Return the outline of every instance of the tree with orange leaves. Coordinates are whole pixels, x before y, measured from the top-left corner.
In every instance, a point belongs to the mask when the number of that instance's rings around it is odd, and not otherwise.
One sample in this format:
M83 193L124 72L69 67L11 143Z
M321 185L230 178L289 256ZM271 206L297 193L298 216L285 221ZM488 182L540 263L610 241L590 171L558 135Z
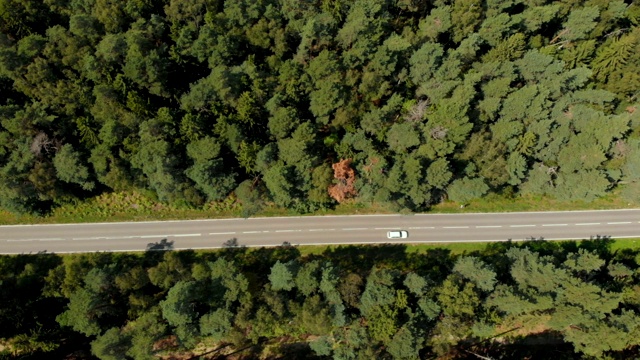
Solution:
M357 194L354 184L356 179L354 169L350 166L352 161L351 159L344 159L332 165L334 172L334 177L337 181L337 183L329 187L328 192L331 197L340 203L350 196L353 196Z

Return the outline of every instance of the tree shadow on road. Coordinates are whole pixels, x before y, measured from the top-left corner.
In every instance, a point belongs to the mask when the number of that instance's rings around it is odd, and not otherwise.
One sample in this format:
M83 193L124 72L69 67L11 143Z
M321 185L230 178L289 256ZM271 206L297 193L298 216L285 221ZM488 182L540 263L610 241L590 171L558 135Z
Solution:
M146 247L146 251L166 251L173 250L173 246L174 242L173 241L169 241L165 238L158 242L154 242L148 243Z
M237 238L234 237L225 241L222 245L223 248L242 248L246 247L244 245L240 245Z

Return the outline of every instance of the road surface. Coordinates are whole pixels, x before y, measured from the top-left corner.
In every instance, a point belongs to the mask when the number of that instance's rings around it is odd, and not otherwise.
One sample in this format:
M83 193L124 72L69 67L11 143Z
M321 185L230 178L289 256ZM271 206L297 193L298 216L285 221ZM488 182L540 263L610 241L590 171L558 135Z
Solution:
M386 238L387 230L407 230L410 237L402 242L408 243L432 243L525 240L533 238L546 240L581 239L603 236L617 238L640 237L640 209L627 210L470 214L373 215L294 217L143 222L0 226L0 254L11 254L49 252L59 253L105 251L143 251L149 249L204 249L231 246L277 246L286 242L292 245L364 244L400 242Z

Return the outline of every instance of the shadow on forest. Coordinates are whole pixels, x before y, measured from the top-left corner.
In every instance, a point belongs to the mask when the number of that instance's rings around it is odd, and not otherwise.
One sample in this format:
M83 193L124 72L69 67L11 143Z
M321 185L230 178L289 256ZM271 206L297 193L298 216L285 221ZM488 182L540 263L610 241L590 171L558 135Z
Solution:
M146 247L146 251L166 251L173 250L173 246L174 242L173 241L169 241L165 238L158 242L154 242L148 243Z
M407 259L407 246L403 244L386 244L382 245L350 245L331 247L323 252L321 256L332 259L333 263L346 270L354 272L359 272L363 269L369 270L375 265L393 265L404 264Z
M291 342L292 338L288 337L285 339L278 339L280 343L276 343L267 339L263 339L257 344L247 346L236 351L230 354L222 355L213 359L227 359L234 358L229 355L242 354L241 359L257 359L259 358L269 360L287 359L294 360L318 360L323 359L326 357L317 356L310 347L308 342L304 341L297 341ZM264 355L265 349L269 348L272 354L266 357Z
M611 245L616 241L608 235L596 235L586 239L573 241L569 240L558 241L548 240L543 237L532 237L522 241L512 241L511 239L503 242L493 242L486 245L485 249L478 251L473 251L467 255L489 256L499 254L503 254L511 248L515 247L520 248L526 247L542 255L552 255L558 252L576 252L580 249L594 252L607 259L611 254Z
M414 271L422 275L426 275L433 279L440 279L453 265L450 249L437 248L429 249L420 253L413 253L407 252L408 247L404 244L384 244L382 245L351 245L332 247L323 252L321 256L332 259L333 263L344 270L366 276L373 266L394 268L403 271Z
M230 260L234 261L237 266L265 282L266 278L269 274L274 263L278 261L285 263L300 258L300 252L297 247L285 242L281 245L273 247L262 247L250 248L244 245L238 243L236 237L226 241L219 253L211 253L212 257L222 256Z
M451 271L458 257L451 254L451 250L443 248L434 247L420 252L407 252L406 244L385 244L381 245L350 245L331 247L324 251L319 257L330 259L339 267L349 272L354 272L365 276L373 266L391 267L403 271L414 271L437 282L444 280L443 276ZM564 259L567 254L577 252L580 248L595 253L605 260L622 255L611 252L611 245L615 242L609 235L596 235L586 239L575 241L554 241L548 240L543 237L532 237L522 241L509 241L488 243L484 249L461 254L469 256L477 256L492 264L497 268L505 268L498 273L507 273L510 262L505 255L510 248L527 248L543 256L548 255ZM628 258L633 261L634 251L621 252Z
M555 359L571 359L575 358L575 351L572 344L563 340L562 334L556 331L545 331L539 333L531 334L524 336L519 336L509 341L483 341L472 346L461 347L460 353L456 354L456 359L476 359L480 358L489 359L509 358L514 359L540 358Z

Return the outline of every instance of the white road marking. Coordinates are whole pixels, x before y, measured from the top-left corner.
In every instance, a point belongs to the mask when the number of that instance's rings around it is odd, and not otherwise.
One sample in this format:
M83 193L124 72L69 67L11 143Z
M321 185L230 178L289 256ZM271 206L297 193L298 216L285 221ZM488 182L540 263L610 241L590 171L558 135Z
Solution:
M242 233L247 234L261 233L259 232L261 231L245 231Z
M41 241L63 241L66 239L60 238L44 238L42 239L8 239L5 241L10 242L22 242Z
M312 232L325 231L328 229L311 229L308 231Z
M613 225L624 224L629 224L632 222L608 222L607 224Z
M412 240L401 242L394 242L395 244L399 243L416 244L435 244L458 243L491 242L503 242L508 241L503 239L491 239L487 240L451 240L447 241L437 240ZM204 246L200 247L176 247L172 250L200 250L222 248L222 246ZM148 250L142 248L136 249L110 249L107 251L116 252L143 252ZM335 243L320 243L294 244L297 246L340 245L344 245L344 243L337 242ZM87 252L104 251L106 250L93 250L89 251L85 250L79 251L54 251L51 253L62 254L85 253ZM250 247L277 247L282 246L281 242L276 244L248 244L243 246ZM579 240L584 240L584 238L545 238L545 241L556 241ZM390 244L390 242L379 242L372 241L368 242L351 242L348 244ZM635 239L639 237L636 235L632 235L628 236L616 236L615 239ZM26 252L2 252L2 254L30 254L36 252ZM511 239L511 241L525 241L528 239Z
M545 227L546 225L546 227L559 226L568 226L568 224L544 224L541 226Z
M112 240L135 239L143 239L156 238L161 237L159 238L178 237L200 237L203 235L200 233L194 233L190 234L178 234L156 235L129 236L107 237L87 237L73 238L70 240L77 241L100 240ZM42 239L38 241L59 241L65 239L61 239L55 238L57 239ZM213 234L223 234L221 233L210 233ZM236 234L234 233L223 233L226 234Z
M10 225L0 225L0 228L35 227L43 227L50 226L55 227L78 226L76 225L85 226L102 225L111 226L130 225L135 226L141 224L175 223L182 222L200 223L211 222L220 223L218 222L239 221L243 222L250 221L257 221L279 219L285 219L287 220L299 218L331 218L378 217L402 217L406 215L392 214L374 214L370 215L324 215L288 217L259 217L244 219L246 218L209 219L181 220L134 221L81 223L47 224L32 224ZM421 213L415 214L412 216L442 217L444 216L481 215L479 216L502 214L502 215L523 214L565 214L572 213L607 212L637 212L639 209L610 209L608 210L585 210L563 211L534 211L528 212L520 211L512 212L490 213L454 214L445 214Z
M596 225L600 225L600 223L576 223L577 226L581 226Z
M442 227L445 229L458 229L469 228L469 226L450 226L446 227Z
M394 230L398 228L396 228L374 228L374 230Z
M426 229L435 229L435 227L410 227L407 229L411 230Z
M510 225L510 227L534 227L537 225Z
M303 230L277 230L275 231L276 233L281 232L300 232Z
M497 225L493 225L489 226L476 226L476 228L500 228L503 226Z
M347 231L362 230L367 230L367 228L344 228L341 230Z
M236 234L236 232L220 232L216 233L209 233L209 235L223 235Z
M125 239L142 238L139 236L121 236L117 237L87 237L73 238L70 240L77 241L100 240L120 240Z

